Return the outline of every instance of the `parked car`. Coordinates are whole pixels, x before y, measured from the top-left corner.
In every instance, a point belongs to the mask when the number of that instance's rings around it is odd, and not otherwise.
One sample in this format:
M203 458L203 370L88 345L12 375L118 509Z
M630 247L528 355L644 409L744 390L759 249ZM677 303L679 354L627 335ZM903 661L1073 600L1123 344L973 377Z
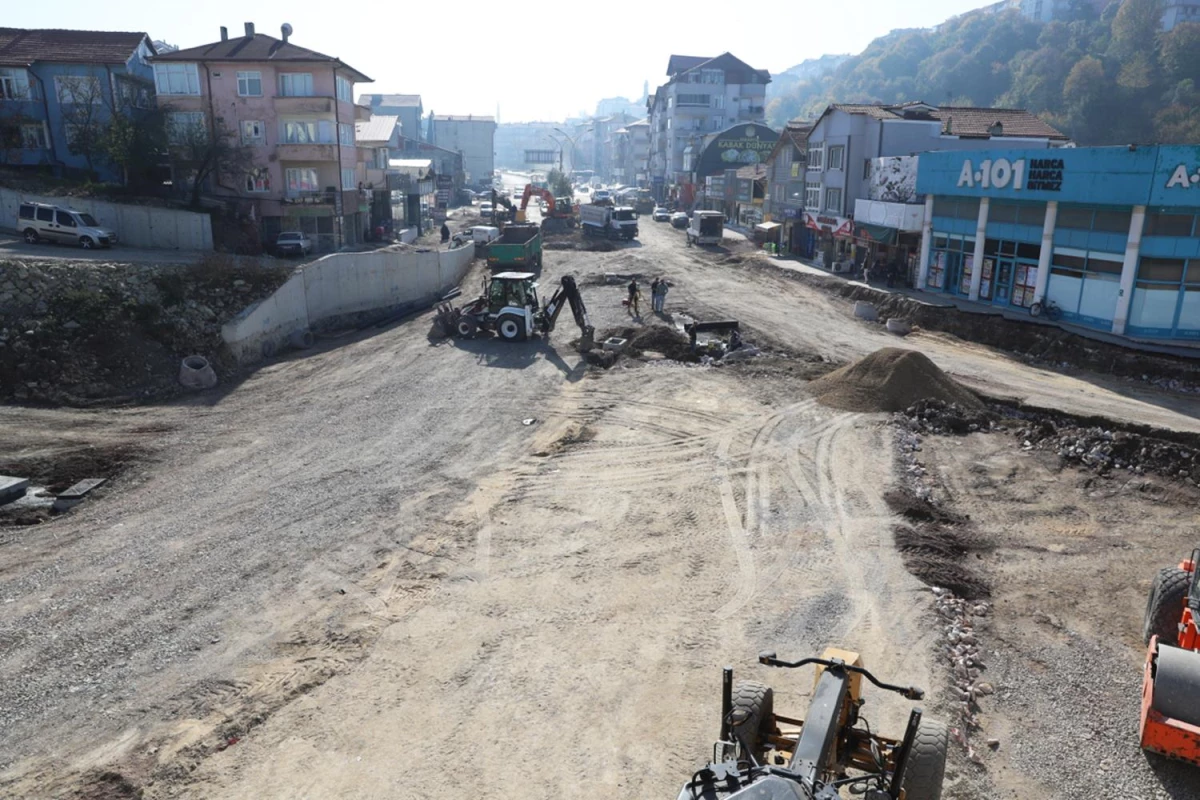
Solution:
M26 242L31 244L43 240L77 245L85 249L100 247L109 247L117 242L117 234L110 229L102 226L89 214L65 207L40 203L21 203L18 212L17 228Z
M670 223L674 228L685 229L689 226L689 216L684 212L675 212L670 215Z
M482 218L489 219L493 217L493 204L489 202L484 202L480 204L480 215Z
M280 232L276 240L275 249L277 255L306 255L313 252L313 242L305 233L297 231Z
M670 220L670 212L665 207L657 206L652 210L652 219L656 222L665 222Z

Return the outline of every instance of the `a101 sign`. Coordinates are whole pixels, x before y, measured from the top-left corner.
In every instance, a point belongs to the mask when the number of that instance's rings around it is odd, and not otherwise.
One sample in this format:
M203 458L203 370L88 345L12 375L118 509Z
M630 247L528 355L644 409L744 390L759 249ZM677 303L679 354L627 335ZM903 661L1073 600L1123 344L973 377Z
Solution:
M977 168L970 159L964 160L957 183L958 188L987 188L1057 192L1061 190L1064 168L1063 160L1054 158L1018 159L1011 161L1006 158L981 160Z

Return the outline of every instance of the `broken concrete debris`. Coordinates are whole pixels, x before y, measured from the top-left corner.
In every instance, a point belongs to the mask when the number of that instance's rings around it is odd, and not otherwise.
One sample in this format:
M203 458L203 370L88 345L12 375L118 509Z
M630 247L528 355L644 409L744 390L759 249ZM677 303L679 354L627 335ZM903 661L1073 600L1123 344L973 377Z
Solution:
M24 496L30 483L28 479L6 476L0 476L0 504L7 503L18 499Z

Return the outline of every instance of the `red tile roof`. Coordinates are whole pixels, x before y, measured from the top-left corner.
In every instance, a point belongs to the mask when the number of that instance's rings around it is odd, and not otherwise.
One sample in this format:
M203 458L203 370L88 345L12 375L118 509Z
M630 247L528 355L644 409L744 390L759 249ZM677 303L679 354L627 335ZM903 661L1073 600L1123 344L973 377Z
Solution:
M338 59L264 34L256 34L251 37L241 36L155 56L154 61L163 62L194 62L198 61L221 62L276 62L307 63L320 62L340 65L353 74L356 82L373 82L369 78Z
M0 65L15 66L26 66L38 62L124 64L132 57L141 42L145 41L151 53L155 52L146 32L135 32L0 28Z

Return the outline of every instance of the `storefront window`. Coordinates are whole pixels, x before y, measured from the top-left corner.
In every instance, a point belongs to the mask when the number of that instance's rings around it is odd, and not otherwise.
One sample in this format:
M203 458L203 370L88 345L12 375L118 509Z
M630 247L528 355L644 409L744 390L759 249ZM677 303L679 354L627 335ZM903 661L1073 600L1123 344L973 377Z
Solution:
M1179 237L1188 237L1192 235L1194 216L1186 214L1152 213L1147 215L1144 232L1146 236Z
M1083 208L1064 206L1059 208L1056 224L1057 228L1084 230L1091 230L1093 211L1089 208Z
M1186 262L1182 259L1141 258L1129 310L1129 332L1145 335L1196 337L1200 336L1200 259Z
M1051 273L1047 287L1047 297L1061 308L1064 314L1081 322L1098 326L1110 325L1115 311L1123 259L1122 255L1091 251L1056 249L1052 257Z

